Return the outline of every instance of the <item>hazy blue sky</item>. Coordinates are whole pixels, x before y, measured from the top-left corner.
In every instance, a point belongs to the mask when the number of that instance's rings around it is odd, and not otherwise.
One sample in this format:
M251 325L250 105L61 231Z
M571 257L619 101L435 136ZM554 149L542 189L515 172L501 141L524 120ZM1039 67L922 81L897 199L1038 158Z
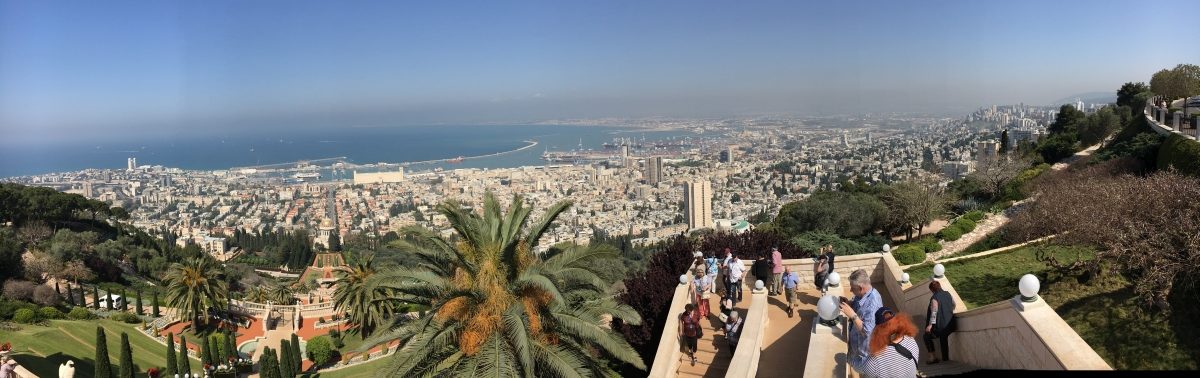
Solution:
M1184 62L1196 63L1196 28L1184 27L1182 15L1200 15L1200 1L825 1L807 4L796 1L627 1L410 2L302 1L0 1L0 139L23 142L150 133L176 135L210 129L216 132L272 127L311 127L435 123L518 122L560 117L631 116L705 116L768 113L832 113L863 105L882 110L964 111L992 103L1044 103L1081 92L1112 91L1125 81L1146 81L1154 71ZM1172 16L1180 16L1175 28L1166 27Z

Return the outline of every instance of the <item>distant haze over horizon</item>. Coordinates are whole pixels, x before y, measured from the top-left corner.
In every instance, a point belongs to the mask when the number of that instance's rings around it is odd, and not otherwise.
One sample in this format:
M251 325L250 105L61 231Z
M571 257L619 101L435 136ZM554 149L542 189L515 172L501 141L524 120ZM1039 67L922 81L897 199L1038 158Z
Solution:
M1200 14L1200 2L1185 0L1159 1L835 2L764 1L745 4L686 1L646 2L439 2L432 4L397 2L256 1L152 2L139 1L67 2L0 0L0 145L300 128L438 124L526 123L550 119L614 117L716 117L761 114L821 114L903 112L964 113L989 104L1047 105L1073 93L1114 92L1125 81L1147 81L1153 72L1182 63L1197 63L1189 29L1150 16Z

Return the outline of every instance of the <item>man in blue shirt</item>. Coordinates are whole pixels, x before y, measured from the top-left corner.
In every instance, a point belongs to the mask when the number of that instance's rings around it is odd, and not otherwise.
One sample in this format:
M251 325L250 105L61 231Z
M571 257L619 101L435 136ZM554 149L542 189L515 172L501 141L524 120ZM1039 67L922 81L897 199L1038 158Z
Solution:
M869 345L872 331L875 325L874 315L877 310L882 307L882 300L878 291L871 286L870 276L865 269L858 269L851 273L849 280L854 298L851 302L842 297L841 311L848 319L849 333L850 365L857 371L861 373L869 356Z
M794 308L796 301L796 289L799 282L798 275L792 271L790 266L785 266L785 269L782 275L782 285L784 288L788 305L787 313L790 319L793 315Z

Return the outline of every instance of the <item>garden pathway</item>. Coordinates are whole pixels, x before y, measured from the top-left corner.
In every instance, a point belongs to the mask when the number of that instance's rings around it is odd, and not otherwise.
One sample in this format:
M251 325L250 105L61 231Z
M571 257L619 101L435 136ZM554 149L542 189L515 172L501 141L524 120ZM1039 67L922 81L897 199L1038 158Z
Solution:
M950 242L944 241L939 242L943 245L942 250L927 255L926 262L935 261L944 257L953 255L963 251L973 244L985 238L996 230L1009 223L1012 217L1024 210L1033 197L1015 203L1000 214L993 214L982 220L972 232L963 235L958 240ZM1051 166L1051 170L1060 171L1081 160L1091 155L1111 138L1078 152L1062 161Z

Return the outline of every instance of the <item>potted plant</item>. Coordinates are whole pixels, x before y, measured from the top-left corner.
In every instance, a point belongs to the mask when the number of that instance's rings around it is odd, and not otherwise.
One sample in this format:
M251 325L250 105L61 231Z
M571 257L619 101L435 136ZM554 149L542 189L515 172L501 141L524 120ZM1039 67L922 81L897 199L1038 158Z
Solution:
M235 378L239 372L238 368L232 365L222 364L217 366L213 372L213 378Z
M253 372L253 362L249 359L238 359L235 363L235 370L237 374L249 374Z

